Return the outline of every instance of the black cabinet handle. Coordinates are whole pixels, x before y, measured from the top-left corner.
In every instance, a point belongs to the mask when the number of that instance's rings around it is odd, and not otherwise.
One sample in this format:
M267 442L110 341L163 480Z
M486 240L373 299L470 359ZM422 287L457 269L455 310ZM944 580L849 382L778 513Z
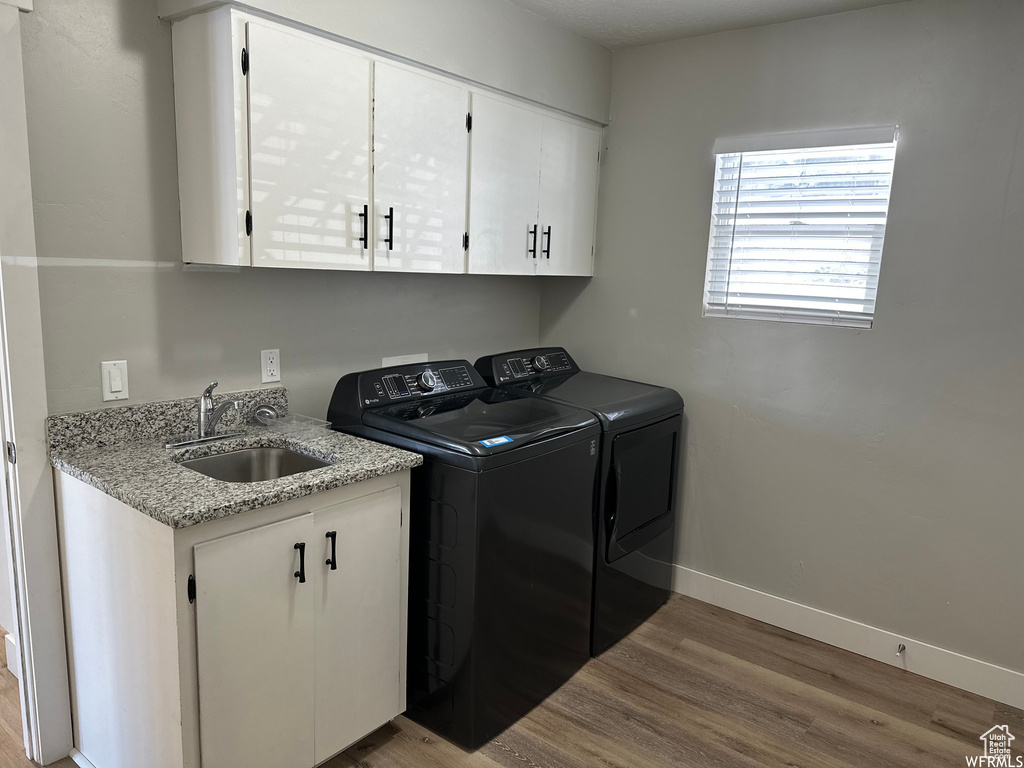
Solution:
M298 578L299 583L305 583L306 580L305 575L305 565L304 561L305 547L305 542L294 544L294 549L299 550L300 562L299 569L293 575Z
M389 251L393 250L394 238L394 211L393 207L389 207L389 213L385 217L388 223L388 234L384 241L387 245Z
M331 543L331 556L326 560L325 564L330 566L330 570L337 570L336 541L337 535L337 531L330 531L326 533L326 538L330 539Z
M548 226L544 232L544 236L546 237L546 244L543 249L543 254L546 259L550 260L551 240L551 226Z
M534 224L532 227L528 227L528 255L536 260L537 254L537 248L538 226ZM530 247L530 239L532 236L532 247Z
M363 235L359 239L364 249L368 248L369 242L369 238L368 234L369 230L369 219L368 215L369 211L368 205L363 205L363 211L359 214L359 218L362 220L363 226Z

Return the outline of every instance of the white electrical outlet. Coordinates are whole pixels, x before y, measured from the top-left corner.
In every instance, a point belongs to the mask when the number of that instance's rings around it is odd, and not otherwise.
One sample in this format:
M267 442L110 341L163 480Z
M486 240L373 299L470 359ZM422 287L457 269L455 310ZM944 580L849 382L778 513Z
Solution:
M272 349L270 350L262 350L261 354L262 368L262 383L280 382L281 378L280 349Z
M387 367L428 362L428 357L427 353L415 353L411 354L391 357L386 357L382 358L382 367Z
M127 362L123 360L118 361L105 361L101 363L101 382L102 398L103 402L129 399Z

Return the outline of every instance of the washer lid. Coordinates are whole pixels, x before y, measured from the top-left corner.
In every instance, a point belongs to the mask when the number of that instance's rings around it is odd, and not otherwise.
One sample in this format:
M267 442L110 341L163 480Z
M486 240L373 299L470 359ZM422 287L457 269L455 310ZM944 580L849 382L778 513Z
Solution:
M683 409L683 399L672 389L590 372L581 371L576 373L524 382L515 386L513 390L526 392L562 403L587 409L597 414L606 429L619 429L668 415Z
M592 425L597 421L592 414L578 408L535 398L512 390L484 389L367 410L361 416L364 425L454 451L475 456L486 456L507 451Z

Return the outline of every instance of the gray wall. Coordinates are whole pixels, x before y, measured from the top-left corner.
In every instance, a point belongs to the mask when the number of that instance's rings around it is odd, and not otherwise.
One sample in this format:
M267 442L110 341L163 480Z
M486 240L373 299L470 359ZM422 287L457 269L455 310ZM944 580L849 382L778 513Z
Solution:
M612 57L609 51L506 0L324 0L236 0L249 8L294 20L396 55L603 123L608 121L609 85ZM160 17L175 18L196 8L224 4L225 0L156 0Z
M539 281L516 278L267 271L208 272L181 265L169 23L158 22L155 0L37 0L35 11L22 19L32 176L49 408L55 412L101 407L99 362L127 358L132 402L197 394L210 379L220 379L222 391L260 385L260 349L281 348L283 384L290 388L296 411L323 416L335 381L344 372L380 365L381 356L425 351L434 359L475 355L538 342ZM575 49L578 88L590 94L608 89L610 54L581 39ZM484 38L498 28L481 9L490 4L507 29L516 10L504 0L473 0L478 10L464 21L464 31ZM519 82L518 67L537 53L525 46L502 57L506 86ZM390 22L396 42L408 37L409 20L398 15ZM474 69L474 59L466 59L460 73L485 79L495 71ZM517 10L523 28L533 29L538 17ZM566 44L562 32L536 45ZM458 50L445 53L453 67L460 62ZM387 44L386 30L377 30L375 44ZM605 66L584 69L596 56Z
M1017 0L920 1L616 52L613 63L612 116L601 193L596 278L547 282L542 299L542 340L569 347L586 367L675 386L687 400L688 442L678 564L1020 671L1024 668L1024 187L1024 5ZM902 126L874 329L868 331L727 319L700 318L713 180L715 138L779 131L892 123Z

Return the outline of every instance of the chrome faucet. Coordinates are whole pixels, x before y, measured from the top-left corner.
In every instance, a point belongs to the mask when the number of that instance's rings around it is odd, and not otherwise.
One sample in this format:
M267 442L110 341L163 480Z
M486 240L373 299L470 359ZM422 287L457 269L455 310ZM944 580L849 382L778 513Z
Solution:
M240 410L242 405L241 400L226 400L214 408L213 391L218 385L218 381L214 381L203 392L200 399L199 412L198 435L200 439L213 437L216 426L225 413L232 408Z

